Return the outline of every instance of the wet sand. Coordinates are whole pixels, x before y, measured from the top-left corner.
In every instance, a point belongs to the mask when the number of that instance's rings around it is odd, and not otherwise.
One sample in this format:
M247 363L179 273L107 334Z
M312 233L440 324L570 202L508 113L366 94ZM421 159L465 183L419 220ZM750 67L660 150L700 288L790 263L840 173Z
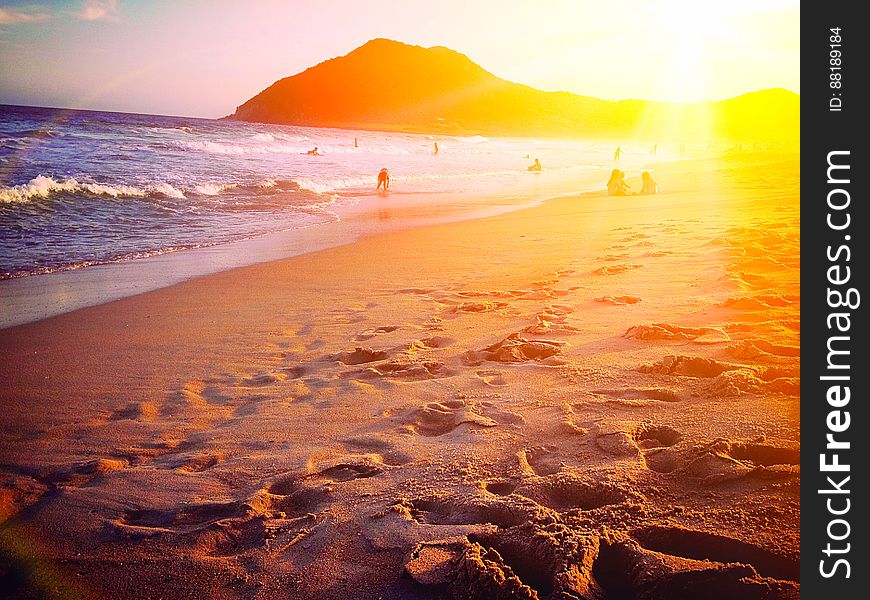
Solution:
M23 597L246 598L797 598L799 535L799 161L796 155L752 153L729 158L679 162L656 170L660 196L612 198L596 193L551 200L529 209L479 219L387 233L303 256L227 271L155 291L1 331L0 506L3 584Z

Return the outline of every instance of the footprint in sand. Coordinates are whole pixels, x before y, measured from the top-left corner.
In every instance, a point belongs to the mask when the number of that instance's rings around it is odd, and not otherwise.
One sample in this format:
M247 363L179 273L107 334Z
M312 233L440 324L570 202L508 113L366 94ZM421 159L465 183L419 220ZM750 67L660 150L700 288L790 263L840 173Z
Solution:
M563 348L568 343L554 340L530 340L516 332L504 340L479 351L468 351L463 358L465 363L471 366L479 365L487 361L506 363L524 362L533 360L540 361L549 361L545 364L556 364L555 356L560 353Z
M593 273L597 275L614 275L641 268L641 264L623 263L621 264L609 265L605 265L594 270Z
M490 386L504 386L508 385L500 371L489 371L477 371L476 375L481 378L484 383Z
M36 479L55 488L69 487L74 488L87 486L101 479L110 473L128 468L131 464L126 460L101 458L75 464L68 467L59 469L46 474L34 474Z
M441 436L451 432L464 423L480 427L495 427L498 423L492 419L481 414L479 407L467 404L464 400L453 399L440 402L433 402L412 410L404 419L406 429L415 433L428 437Z
M512 494L522 483L520 479L500 479L487 482L483 484L485 490L493 495L502 496L506 496Z
M800 470L800 455L798 447L780 446L757 442L746 442L719 440L709 445L693 449L684 456L680 457L681 470L690 477L699 478L708 483L719 483L752 476L764 479L774 479L798 477Z
M759 575L775 579L795 581L799 580L799 564L797 559L776 554L764 548L743 541L720 535L678 527L658 526L650 526L630 532L632 536L645 549L660 553L694 560L709 561L725 564L737 563L752 566Z
M315 486L309 485L302 478L290 476L279 478L266 487L265 506L291 517L302 516L319 511L322 507L330 501L332 493L328 485Z
M536 315L536 323L524 329L523 333L530 333L539 335L546 334L571 334L579 332L579 329L567 323L568 315L573 312L573 308L563 305L552 305L547 307L541 312Z
M183 473L199 473L211 469L223 460L223 455L219 453L214 454L203 454L177 460L175 460L172 468Z
M401 466L413 460L412 456L397 449L394 443L386 439L375 436L361 436L359 437L345 438L342 442L347 450L351 452L363 452L374 460L388 466Z
M463 301L454 306L451 310L454 312L466 312L471 313L494 312L503 311L511 307L510 303L498 301Z
M113 411L107 419L111 421L125 420L152 421L159 415L159 409L157 403L153 401L143 401L141 402L132 402L127 404L124 408Z
M642 301L641 297L628 295L616 296L607 295L594 298L595 303L596 302L619 306L636 304Z
M592 539L575 537L562 528L555 534L542 532L532 523L493 532L480 531L467 536L422 542L414 548L405 564L405 571L420 584L438 586L454 598L565 598L598 597L589 595L591 577L586 574L598 548Z
M323 470L315 475L316 478L325 480L328 483L345 482L357 479L373 477L384 472L382 468L372 464L341 463Z
M370 328L365 330L356 335L354 339L357 341L364 341L384 334L391 333L399 329L399 326L380 326L382 327Z
M304 373L304 368L298 367L290 367L274 371L257 373L240 379L236 385L240 387L263 387L273 385L284 381L301 377Z
M711 327L687 327L675 325L668 323L654 323L649 325L638 325L630 327L622 336L626 338L642 340L666 340L689 341L699 344L712 344L731 341L730 336L722 329Z
M135 509L127 510L119 520L120 524L132 527L166 530L178 533L192 532L224 519L240 516L244 511L243 503L235 502L210 503L188 506L178 509L163 510L159 509Z
M670 375L675 376L685 376L697 378L714 378L725 372L744 368L739 365L729 364L706 358L681 355L668 355L658 362L638 367L638 371L645 373Z
M612 505L622 504L631 498L636 500L640 497L614 485L601 483L575 473L562 472L550 476L527 481L514 489L512 493L528 498L540 505L559 512L573 510L580 510L589 511Z
M615 253L607 254L597 257L597 260L601 260L610 262L614 262L622 260L629 257L629 252L623 252L621 253Z
M772 294L761 294L753 296L736 296L728 299L720 306L724 307L743 310L768 310L771 308L780 308L789 307L800 302L800 296L788 296Z
M660 402L677 402L681 401L680 395L674 390L666 388L654 387L645 387L643 388L632 388L610 389L595 390L591 392L592 394L605 397L607 401L628 406L643 406L647 404L651 401Z
M763 339L747 339L739 342L726 348L726 352L736 358L744 360L757 360L770 361L785 357L796 358L800 356L800 348L797 346L788 346L775 344Z
M193 380L184 384L180 390L170 393L160 406L160 415L164 417L179 416L192 413L198 416L205 416L206 418L219 417L226 409L225 405L228 399L214 383L201 380Z
M640 448L645 450L655 448L669 447L674 445L680 441L682 437L679 431L671 427L659 425L645 424L637 428L633 433L633 437Z
M432 525L493 525L503 528L513 527L522 523L528 518L528 507L516 506L501 502L489 502L482 498L462 497L455 498L442 496L434 498L420 498L412 500L401 500L392 506L397 510L404 513L418 523Z
M530 475L541 476L546 476L556 473L564 466L556 447L552 446L550 447L535 447L520 451L517 455L520 471Z
M379 361L387 359L389 355L386 351L377 351L367 347L357 347L352 351L344 351L327 357L328 360L337 361L345 365L356 365Z
M448 347L457 341L453 338L442 336L431 336L413 341L408 349L408 352L417 352L438 349Z
M389 362L383 363L344 375L346 377L364 379L382 378L412 380L420 380L450 377L455 373L441 362L432 360L420 360L412 356L396 358Z
M608 539L601 539L599 551L592 568L592 575L601 592L601 597L612 598L748 598L760 600L796 600L799 596L799 570L797 560L775 554L757 546L723 536L673 527L656 527L634 531L641 541L622 539L616 535Z

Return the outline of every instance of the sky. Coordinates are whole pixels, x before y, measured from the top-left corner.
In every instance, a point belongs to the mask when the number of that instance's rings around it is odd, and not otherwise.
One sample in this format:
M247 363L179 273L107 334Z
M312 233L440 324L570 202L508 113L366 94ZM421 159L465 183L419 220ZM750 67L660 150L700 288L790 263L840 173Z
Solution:
M567 91L609 99L644 99L674 101L721 99L764 88L782 87L799 93L799 0L621 0L617 2L578 0L551 1L469 0L315 0L70 0L64 1L0 0L0 103L220 118L279 78L292 75L331 57L343 55L373 38L384 37L422 46L445 46L463 53L499 77L549 91Z

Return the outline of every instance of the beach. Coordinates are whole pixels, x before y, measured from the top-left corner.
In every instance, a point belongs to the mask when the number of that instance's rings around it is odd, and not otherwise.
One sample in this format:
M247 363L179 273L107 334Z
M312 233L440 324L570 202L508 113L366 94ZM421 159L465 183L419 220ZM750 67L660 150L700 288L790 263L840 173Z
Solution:
M473 209L459 221L432 224L437 207L363 203L356 219L403 223L375 234L368 227L314 252L227 270L0 331L3 417L0 421L0 577L18 597L149 598L798 598L799 585L799 293L799 155L772 150L655 164L659 196L608 197L603 192L565 193L513 211Z

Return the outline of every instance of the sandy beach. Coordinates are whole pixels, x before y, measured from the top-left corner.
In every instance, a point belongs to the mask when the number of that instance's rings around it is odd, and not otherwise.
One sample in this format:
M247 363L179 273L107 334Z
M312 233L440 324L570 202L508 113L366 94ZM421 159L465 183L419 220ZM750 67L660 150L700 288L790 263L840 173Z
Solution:
M751 153L657 165L658 196L607 197L603 192L570 195L512 212L367 236L343 246L227 271L0 331L0 375L4 412L0 425L0 586L20 598L580 598L601 600L623 598L798 598L799 585L799 159L796 153Z

